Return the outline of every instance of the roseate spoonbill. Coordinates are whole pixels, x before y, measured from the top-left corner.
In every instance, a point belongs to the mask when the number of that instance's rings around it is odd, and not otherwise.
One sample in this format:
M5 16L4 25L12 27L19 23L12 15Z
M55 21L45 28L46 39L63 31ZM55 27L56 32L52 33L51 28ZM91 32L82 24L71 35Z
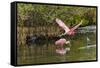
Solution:
M56 49L56 53L61 54L59 55L63 55L67 53L66 52L70 51L70 48L64 48L66 49L63 48L61 49Z
M58 40L55 42L55 45L58 45L63 46L65 44L69 44L70 42L71 41L66 41L66 39L62 38Z
M63 21L57 18L56 17L56 22L63 30L64 28L65 33L59 36L66 35L66 34L69 35L74 35L75 33L75 29L76 29L81 25L83 21L81 19L81 22L72 28L71 29L67 26L65 24Z

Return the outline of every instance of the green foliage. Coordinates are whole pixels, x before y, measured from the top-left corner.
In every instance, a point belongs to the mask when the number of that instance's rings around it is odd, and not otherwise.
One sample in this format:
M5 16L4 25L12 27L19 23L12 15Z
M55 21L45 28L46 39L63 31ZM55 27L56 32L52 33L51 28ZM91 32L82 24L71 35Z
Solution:
M51 26L49 25L53 26L51 25L55 22L55 18L59 18L65 22L65 24L70 25L76 24L80 22L82 19L83 21L82 27L83 26L96 24L96 8L87 7L83 7L67 6L60 6L52 5L54 6L49 5L29 4L24 4L20 3L16 6L18 7L17 11L18 9L18 26L38 26L36 25L41 26Z

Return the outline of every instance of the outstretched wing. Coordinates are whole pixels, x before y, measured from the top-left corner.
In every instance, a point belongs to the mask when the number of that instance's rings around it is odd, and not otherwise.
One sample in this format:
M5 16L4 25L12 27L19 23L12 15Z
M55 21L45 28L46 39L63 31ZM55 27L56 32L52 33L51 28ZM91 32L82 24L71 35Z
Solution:
M59 19L57 17L56 19L56 23L63 29L64 29L66 33L70 31L69 27L65 25L65 23Z
M73 31L76 29L82 24L83 20L81 20L81 22L72 28L70 29Z

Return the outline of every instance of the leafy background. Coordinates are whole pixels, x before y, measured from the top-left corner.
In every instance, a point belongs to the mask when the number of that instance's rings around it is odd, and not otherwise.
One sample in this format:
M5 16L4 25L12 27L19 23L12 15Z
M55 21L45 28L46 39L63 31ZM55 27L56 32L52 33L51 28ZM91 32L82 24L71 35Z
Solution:
M89 25L93 25L96 24L96 8L94 7L95 8L91 7L84 7L68 6L52 5L53 6L49 5L45 5L37 4L39 5L35 4L27 4L19 3L18 6L18 26L36 26L34 25L42 26L46 26L48 25L49 26L53 24L50 24L55 22L55 18L59 18L65 22L65 24L70 25L68 26L79 23L81 21L79 20L83 20L84 21L82 25L83 26Z

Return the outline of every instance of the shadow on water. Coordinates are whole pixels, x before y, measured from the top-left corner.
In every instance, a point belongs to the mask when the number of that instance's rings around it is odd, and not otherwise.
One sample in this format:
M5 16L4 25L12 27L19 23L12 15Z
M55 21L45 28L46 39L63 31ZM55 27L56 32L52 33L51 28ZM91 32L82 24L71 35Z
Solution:
M63 37L67 39L65 40L70 40L72 46L70 48L71 50L64 55L61 55L57 54L55 50L57 50L55 49L60 47L58 46L57 46L54 44L56 40L60 38L61 37L49 38L51 37L46 38L41 36L40 37L34 36L25 38L27 39L25 44L21 44L17 47L18 59L18 64L34 64L43 63L62 62L78 61L92 60L96 60L96 48L94 47L80 49L80 47L92 46L87 44L91 42L94 45L96 45L96 37L95 33L89 33L87 34L76 34L76 35L71 37L65 36ZM90 40L88 43L87 36ZM66 44L65 46L67 46Z

